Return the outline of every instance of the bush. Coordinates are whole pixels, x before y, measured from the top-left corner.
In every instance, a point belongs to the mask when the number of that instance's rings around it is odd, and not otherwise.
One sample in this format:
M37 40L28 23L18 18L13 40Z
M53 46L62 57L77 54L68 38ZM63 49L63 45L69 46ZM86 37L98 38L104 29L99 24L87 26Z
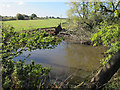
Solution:
M11 62L6 62L9 63L5 66L8 66L9 68L9 70L7 70L9 73L5 72L5 71L7 68L4 70L3 71L3 75L6 75L4 76L3 77L3 88L10 88L14 89L19 88L33 88L31 89L40 88L46 88L47 86L48 78L48 74L50 70L50 68L42 68L41 65L37 64L34 64L34 62L31 62L31 64L25 64L25 62L20 60L17 62L15 62L12 60L10 61L15 63L13 63L9 64ZM12 66L12 68L10 68L11 64ZM11 69L12 71L10 71ZM13 72L11 73L9 72Z
M4 27L3 25L2 32L2 52L1 50L2 56L2 85L3 89L10 88L8 89L25 88L30 88L34 89L39 88L47 88L47 84L49 84L47 80L48 80L48 74L50 70L50 68L45 68L38 64L34 64L33 60L31 64L25 64L25 60L14 61L13 58L13 57L17 57L19 55L23 53L21 52L28 50L29 51L39 49L51 49L55 47L60 41L60 40L58 41L56 37L48 36L46 36L46 32L36 31L31 32L33 33L19 33L15 32L13 27ZM26 56L29 57L29 56L30 55ZM26 48L27 46L27 49Z
M30 16L29 19L32 20L33 20L33 17Z
M16 17L17 20L24 20L24 16L21 14L17 14Z
M38 16L36 14L32 14L31 16L32 18L36 18Z

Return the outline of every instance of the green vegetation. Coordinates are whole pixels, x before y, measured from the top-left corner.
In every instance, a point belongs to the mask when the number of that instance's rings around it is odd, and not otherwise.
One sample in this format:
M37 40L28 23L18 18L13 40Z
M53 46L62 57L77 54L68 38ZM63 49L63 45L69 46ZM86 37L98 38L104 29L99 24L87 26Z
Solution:
M56 38L58 37L53 37L52 35L48 36L46 36L46 32L36 31L35 31L31 33L21 33L15 32L13 27L9 27L3 26L2 31L3 29L2 36L2 52L1 50L2 56L2 85L3 89L9 88L7 89L25 88L30 88L34 89L39 88L47 88L48 72L49 74L50 68L45 68L38 64L34 64L33 60L31 64L25 64L25 60L20 60L17 62L16 63L13 59L13 57L17 57L18 55L22 54L22 52L27 50L29 51L37 49L51 49L57 46L58 43L61 42L61 39ZM29 57L30 55L26 56Z
M2 19L0 19L0 21L3 20L1 21L6 21L19 20L34 20L47 19L65 19L63 18L51 16L39 17L35 14L34 13L29 16L30 15L22 14L18 13L18 14L15 15L17 16L1 16L0 14L0 17L2 17Z
M16 16L16 19L19 20L32 20L38 17L37 16L36 14L31 14L31 16L30 16L23 14L19 14L19 12Z
M115 21L111 23L109 23L105 21L103 21L105 22L100 24L100 29L96 32L98 33L93 34L92 37L92 41L94 41L94 46L100 45L103 44L103 45L108 47L108 49L105 53L106 57L102 60L102 64L105 66L101 69L100 73L99 73L95 76L96 77L94 78L99 77L99 79L94 81L99 82L99 85L97 84L99 86L101 86L107 82L111 79L111 75L112 76L119 70L120 66L119 67L120 59L120 21L118 20L119 12L120 14L119 10L116 10L115 13ZM114 77L114 80L112 80L107 84L106 85L105 89L106 88L120 88L120 83L119 76L120 78L119 74L116 79L116 77ZM104 78L108 78L106 79L101 82L101 78L102 79ZM109 76L106 76L106 74L109 74ZM112 72L110 71L113 70Z
M101 61L104 66L103 67L91 80L91 82L89 82L93 85L90 85L92 89L100 89L104 87L104 86L118 70L120 67L119 63L120 63L120 42L120 7L120 1L118 0L113 1L109 2L71 2L69 3L70 7L70 10L68 11L69 21L68 30L73 32L73 34L80 35L89 39L91 36L91 35L88 36L89 33L93 35L92 36L91 41L94 43L94 46L101 45L108 47L108 49L105 53L105 58ZM119 84L115 84L115 82L114 82L107 85L106 88L113 88L116 86L118 87L116 88L120 88ZM116 82L120 82L118 78ZM79 38L81 38L80 36ZM82 40L84 40L83 38Z
M109 48L108 49L105 53L105 58L101 61L103 65L103 68L92 78L90 83L92 84L91 87L93 89L100 89L104 87L108 89L117 87L118 88L120 88L120 79L118 75L112 82L108 82L111 78L117 71L120 67L120 14L120 1L116 0L116 2L71 2L69 3L71 8L68 12L69 19L68 22L69 22L68 27L68 31L75 35L80 36L79 40L89 40L90 36L94 45L92 46L103 45ZM19 60L18 62L14 62L13 57L17 57L18 55L22 54L22 52L27 50L29 51L39 49L51 49L56 47L61 40L56 37L46 35L46 32L36 31L31 32L33 33L23 33L20 31L25 30L31 30L40 28L53 27L54 27L60 24L60 22L63 23L63 26L67 24L65 19L48 19L50 17L46 16L47 19L38 20L24 20L8 21L4 21L3 24L8 26L9 27L3 27L2 38L2 69L2 84L3 88L15 89L16 88L24 88L24 87L36 89L37 88L47 88L48 86L47 82L48 78L48 74L50 70L49 68L44 68L40 66L42 65L32 63L30 64L25 64L23 60ZM77 86L75 87L80 87L85 83L83 82ZM38 16L35 15L31 15L31 19L32 19ZM29 16L23 15L21 16L25 17ZM10 27L9 26L14 26L12 27L8 28ZM91 36L92 33L92 38ZM29 54L28 57L30 56Z
M116 9L117 11L119 8L119 2L115 0L114 2L72 2L68 3L68 4L70 8L68 12L69 21L68 30L73 32L73 34L77 35L80 41L82 36L82 40L89 40L90 36L91 38L90 34L94 33L99 29L100 23L106 21L106 22L110 22L111 20L111 23L114 19L114 14ZM118 16L120 17L120 13ZM85 38L87 39L84 39Z
M94 41L94 45L92 46L96 46L102 44L105 46L107 46L109 49L104 53L108 55L107 56L104 61L103 59L102 61L103 65L105 65L110 59L114 54L120 50L120 23L114 23L111 25L110 25L106 22L102 23L101 22L100 30L99 28L98 32L92 35L92 39L90 40Z
M24 18L22 14L17 14L16 17L17 20L24 20Z
M37 18L37 15L35 14L33 14L30 16L32 19Z
M61 23L59 22L64 23L67 21L64 19L43 19L41 20L21 20L7 21L3 21L3 24L9 25L14 27L15 29L15 31L19 32L23 30L31 30L41 28L51 27L55 27L59 25Z

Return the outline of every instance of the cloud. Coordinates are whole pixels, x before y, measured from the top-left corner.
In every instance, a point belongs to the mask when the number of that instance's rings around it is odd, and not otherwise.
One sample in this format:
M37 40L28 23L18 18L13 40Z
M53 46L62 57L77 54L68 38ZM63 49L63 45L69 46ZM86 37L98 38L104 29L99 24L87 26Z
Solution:
M9 4L2 4L2 7L7 7L8 8L12 6Z
M5 6L8 7L8 8L12 6L8 4Z
M24 2L22 1L20 1L16 4L20 5L24 5Z

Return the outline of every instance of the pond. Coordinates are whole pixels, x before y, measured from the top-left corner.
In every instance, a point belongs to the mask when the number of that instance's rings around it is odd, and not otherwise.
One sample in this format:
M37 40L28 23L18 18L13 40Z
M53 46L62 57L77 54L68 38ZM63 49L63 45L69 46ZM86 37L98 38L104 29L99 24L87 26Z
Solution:
M60 43L56 48L52 49L41 49L34 50L30 52L31 51L24 51L22 55L19 56L14 58L14 60L17 60L22 59L20 60L26 59L26 63L29 63L31 59L35 61L35 63L38 63L46 67L51 67L50 77L52 82L53 81L56 80L62 82L60 81L64 81L66 78L70 77L69 80L72 83L78 83L85 79L88 76L95 70L100 67L100 59L104 58L102 53L106 50L105 47L96 47L85 45L78 44L74 44L68 43L64 41L65 42ZM29 58L25 58L28 55L28 54L32 54L31 55Z

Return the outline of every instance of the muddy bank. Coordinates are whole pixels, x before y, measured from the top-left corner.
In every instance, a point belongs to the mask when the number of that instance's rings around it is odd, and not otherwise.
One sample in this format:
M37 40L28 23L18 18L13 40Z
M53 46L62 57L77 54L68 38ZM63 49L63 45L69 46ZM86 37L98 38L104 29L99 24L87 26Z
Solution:
M54 36L55 35L57 35L61 30L62 32L62 28L60 23L57 27L52 27L40 28L35 29L26 31L26 30L21 31L24 33L33 33L35 31L43 31L44 32L45 31L47 35L51 35L50 34Z
M58 33L60 34L56 35L59 37L64 37L64 38L67 43L80 44L89 45L93 45L93 42L90 41L88 37L87 36L87 40L86 37L84 35L82 36L72 33L74 32L69 32L64 30ZM83 39L84 38L86 39Z

